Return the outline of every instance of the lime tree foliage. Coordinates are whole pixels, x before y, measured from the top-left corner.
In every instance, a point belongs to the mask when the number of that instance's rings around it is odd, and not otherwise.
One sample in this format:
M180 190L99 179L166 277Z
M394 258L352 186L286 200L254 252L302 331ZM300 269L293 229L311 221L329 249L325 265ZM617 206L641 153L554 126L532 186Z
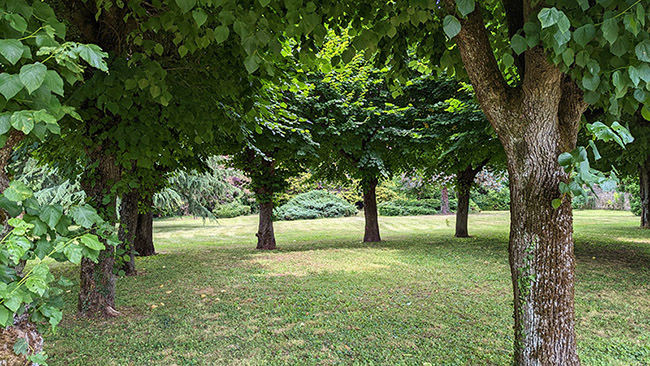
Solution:
M456 220L456 237L468 237L467 219L470 208L470 192L476 176L484 167L489 166L493 169L503 169L505 165L505 154L493 129L474 100L471 87L451 79L434 77L430 75L412 80L403 89L403 94L396 98L399 105L407 105L412 108L417 122L421 123L426 129L424 133L430 146L422 153L426 155L424 170L430 175L437 174L455 175L454 181L457 197Z
M609 138L619 143L609 144L597 141L595 143L590 135L580 136L588 140L589 147L593 145L592 150L597 160L596 168L605 169L613 166L625 182L624 189L632 192L631 203L633 212L641 217L640 227L645 228L650 228L649 194L650 190L650 147L647 142L650 137L650 121L643 116L643 110L638 110L635 114L625 114L621 122L627 127L634 138L633 142L625 145L618 135L610 135Z
M366 223L364 238L365 243L381 241L377 217L376 188L381 178L389 178L398 172L412 168L418 160L423 143L417 130L416 122L408 112L408 108L401 108L394 104L391 93L385 82L387 70L375 68L362 53L349 57L351 46L345 37L333 37L322 49L325 58L334 59L352 57L347 64L336 66L326 73L316 72L308 75L309 87L294 96L292 107L296 113L313 124L311 130L318 147L319 158L312 167L315 176L326 180L343 182L357 178L363 192L363 204Z
M277 219L284 220L294 220L341 217L345 217L355 215L357 211L355 206L334 194L324 190L315 190L299 194L292 198L286 203L275 210L274 214Z

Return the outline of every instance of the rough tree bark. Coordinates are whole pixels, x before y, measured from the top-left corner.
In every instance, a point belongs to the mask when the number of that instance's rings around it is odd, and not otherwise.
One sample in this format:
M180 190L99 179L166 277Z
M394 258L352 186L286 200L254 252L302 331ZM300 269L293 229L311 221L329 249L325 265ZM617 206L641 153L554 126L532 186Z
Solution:
M640 186L640 193L641 215L641 222L640 227L644 229L650 229L650 161L650 155L648 155L643 163L639 166Z
M364 242L381 242L378 220L378 214L376 196L376 188L378 183L378 179L372 179L362 183L365 224Z
M119 237L120 243L118 246L118 251L123 252L123 262L119 269L124 271L126 275L136 275L135 260L135 240L138 226L139 208L139 204L140 194L138 190L133 190L121 196L120 216ZM124 257L128 255L128 260Z
M455 38L464 64L484 113L496 130L507 155L511 194L511 222L509 254L514 295L514 364L521 366L574 366L580 364L576 349L574 309L574 267L572 215L570 198L564 199L559 209L552 209L551 200L561 197L558 184L569 179L556 160L559 154L573 149L576 143L579 120L586 107L581 92L574 82L549 62L543 50L539 47L526 51L520 72L522 82L516 87L508 86L498 68L483 20L482 11L478 8L461 21L462 30ZM515 21L511 21L513 9L508 9L509 24L522 23L531 13L530 3L524 1L523 14L514 14ZM448 9L454 9L455 0L444 0Z
M115 309L115 277L113 273L115 258L115 247L105 243L106 249L101 251L97 263L86 258L82 259L80 273L80 290L78 300L78 311L80 315L91 317L111 317L119 314ZM90 153L91 160L96 162L97 166L94 172L82 177L81 185L92 205L107 222L117 222L116 207L116 198L110 191L113 184L119 180L121 173L120 169L116 164L113 157L102 152L101 147ZM105 196L111 197L105 201Z
M441 214L445 214L446 215L451 213L449 205L449 199L448 188L444 185L441 190Z
M458 204L457 203L455 236L460 238L469 237L468 230L468 217L469 211L470 191L477 173L482 169L485 164L485 162L474 168L469 164L466 169L456 174L456 188Z
M148 196L141 199L146 203L147 210L138 214L136 235L135 240L135 250L138 256L151 256L156 254L153 239L153 210L151 209L152 205L152 197Z

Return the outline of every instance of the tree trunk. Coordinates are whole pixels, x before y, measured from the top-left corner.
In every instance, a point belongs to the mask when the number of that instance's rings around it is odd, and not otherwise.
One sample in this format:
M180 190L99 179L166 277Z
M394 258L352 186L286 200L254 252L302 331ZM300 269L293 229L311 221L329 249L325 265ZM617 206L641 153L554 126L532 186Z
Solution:
M365 225L364 242L381 242L378 220L378 214L376 198L376 187L378 183L378 179L373 179L362 184L363 188L363 197L364 209Z
M441 214L450 214L448 188L444 185L441 190Z
M650 171L650 155L648 155L645 160L640 166L640 193L641 215L641 228L646 229L650 229Z
M138 214L136 235L135 240L135 250L137 255L142 256L151 256L156 254L153 239L153 194L149 194L141 198L142 209L146 211Z
M484 167L488 160L486 160L474 168L469 164L466 169L456 174L456 188L458 204L456 214L456 228L455 237L469 237L468 230L468 223L469 205L471 188L474 182L474 180L479 171Z
M122 256L121 261L118 257L118 263L120 263L120 269L127 275L133 275L136 273L134 256L135 254L135 239L138 225L139 209L139 204L140 194L138 190L134 190L122 196L120 211L120 218L119 237L120 243L117 248L118 256Z
M264 250L271 250L276 249L276 243L274 235L273 222L272 218L273 214L273 201L260 203L259 219L259 223L258 232L256 235L258 239L257 245L257 249Z
M568 177L557 161L559 155L575 148L580 118L587 106L577 85L552 64L541 47L530 48L522 56L523 63L518 70L521 76L519 85L515 88L508 85L499 69L483 18L481 8L477 9L461 20L461 31L455 38L465 67L483 111L499 136L507 156L511 195L511 222L509 254L514 295L515 336L514 341L514 364L520 366L572 366L581 365L576 350L574 307L574 266L571 199L567 196L558 209L553 209L551 201L560 197L559 182L568 182ZM527 2L523 14L524 20L535 15ZM449 12L454 12L456 4L454 0L443 0ZM506 9L506 16L515 20L523 15L512 13L517 9Z
M101 251L97 263L86 258L82 259L80 273L80 289L78 301L78 311L80 315L91 317L111 317L119 314L115 309L115 277L113 273L115 260L115 247L104 241L106 249ZM112 156L103 154L101 150L91 153L90 158L98 164L94 171L88 172L82 179L81 184L91 204L108 223L116 223L116 197L111 191L112 185L119 180L121 173ZM105 199L106 195L110 199Z

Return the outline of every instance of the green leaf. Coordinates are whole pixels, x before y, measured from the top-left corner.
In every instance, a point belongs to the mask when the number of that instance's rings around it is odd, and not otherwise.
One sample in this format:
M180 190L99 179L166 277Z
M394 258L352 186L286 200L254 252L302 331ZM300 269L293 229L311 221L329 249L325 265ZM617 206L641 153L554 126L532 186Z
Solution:
M583 47L589 42L596 36L596 28L591 24L587 24L578 28L577 28L573 34L573 37L576 42Z
M600 79L599 75L595 74L585 74L583 77L582 82L583 86L586 90L595 91L598 87L600 83Z
M80 241L87 247L90 249L97 250L101 250L105 249L105 245L101 243L96 235L90 234L84 234L84 235L80 237Z
M45 78L47 71L47 67L39 62L37 62L32 64L24 65L20 70L19 76L22 83L26 88L29 94L30 94L41 86Z
M229 34L229 28L226 26L221 25L215 28L215 39L218 43L222 43L223 42L228 38Z
M64 90L63 88L64 84L62 79L56 71L52 70L48 70L45 76L44 80L44 84L54 93L60 96L64 96Z
M181 45L178 49L178 52L181 58L182 58L187 54L189 50L188 49L185 45Z
M604 21L601 30L602 28L603 35L606 40L611 44L612 44L617 40L618 36L618 23L615 18L611 18Z
M469 14L475 10L475 1L473 0L456 0L457 9L462 16L465 17Z
M562 53L562 57L564 62L567 66L570 66L574 61L574 54L575 56L573 49L569 48L568 48Z
M600 160L601 158L601 156L593 140L589 140L588 144L592 149L592 151L594 155L595 160Z
M560 199L553 199L551 203L553 208L556 209L557 209L561 206L562 202L562 200Z
M4 305L0 304L0 327L4 327L9 326L11 322L9 320L13 321L13 313L8 310Z
M93 44L87 45L78 45L77 48L79 56L89 64L93 67L105 72L108 72L108 67L104 59L108 57L107 53L102 51L100 47Z
M561 166L565 167L569 167L573 165L573 156L569 153L565 152L565 153L560 154L558 158L558 162Z
M27 28L27 23L25 19L21 16L18 14L11 14L11 13L6 15L6 18L10 20L9 21L10 26L21 33L25 32Z
M63 250L64 255L68 258L68 260L74 264L80 264L82 257L82 248L78 245L74 243L67 245Z
M85 228L91 228L95 224L101 223L101 218L93 207L87 204L73 207L70 210L70 214L74 220L76 224L77 224Z
M196 4L196 0L176 0L176 4L180 7L183 13L186 13L190 11Z
M269 5L271 0L259 0L259 2L262 7L267 7L265 6Z
M21 41L14 39L2 39L0 42L0 54L6 58L12 65L15 65L18 60L22 57L23 53L23 45Z
M60 219L63 214L63 207L60 205L48 205L43 208L39 214L39 218L44 222L52 229L54 229L58 223Z
M540 11L538 15L538 18L540 21L542 29L547 28L558 23L562 13L554 7L552 8L545 8Z
M245 67L249 74L251 74L256 71L259 67L259 63L258 56L254 54L247 57L246 58L244 62Z
M13 350L15 354L20 355L26 355L29 348L29 345L25 338L20 337L19 339L18 337L13 347Z
M29 134L32 130L34 126L33 111L25 110L14 112L10 118L11 123L14 128L21 131L26 134Z
M15 293L12 295L8 295L8 297L5 297L4 302L4 306L5 306L13 313L15 313L19 308L22 303L22 298L18 295Z
M448 15L444 18L443 23L443 29L445 33L450 39L456 37L454 36L458 35L461 29L461 25L458 19L452 15Z
M646 106L644 105L641 110L642 115L646 120L650 121L650 109Z
M528 45L526 39L520 35L518 34L517 34L512 37L511 42L511 46L514 51L517 55L519 55L526 51L528 49Z
M162 55L162 54L164 50L163 46L159 43L158 43L154 46L154 50L158 55ZM128 81L134 82L133 81L129 79Z
M506 54L504 54L502 60L503 60L503 64L507 67L511 67L514 63L514 59L512 55L508 53Z
M635 49L635 53L638 59L645 62L650 62L650 40L645 40L636 45Z
M7 112L0 114L0 135L4 135L5 134L11 129L11 125L10 118L11 114L10 112Z
M23 89L24 86L20 80L19 75L11 75L3 72L0 76L0 93L4 96L6 100L9 100L15 96L19 92Z
M33 193L31 189L23 183L19 181L12 181L7 189L3 193L4 197L13 202L21 202L33 196Z
M207 20L208 17L204 10L200 8L198 8L192 12L192 15L195 21L199 27L203 25Z

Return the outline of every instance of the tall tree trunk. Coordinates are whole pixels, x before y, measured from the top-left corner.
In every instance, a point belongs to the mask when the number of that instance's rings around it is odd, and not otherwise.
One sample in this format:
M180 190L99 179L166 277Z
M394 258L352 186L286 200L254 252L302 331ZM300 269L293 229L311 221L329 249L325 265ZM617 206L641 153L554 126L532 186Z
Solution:
M271 250L276 249L276 243L274 234L273 223L273 201L259 203L260 205L258 231L256 235L258 239L257 244L257 249L266 250Z
M117 248L118 254L122 256L121 260L117 262L121 263L120 268L127 275L133 275L136 273L134 256L135 254L135 241L138 225L140 192L136 189L124 194L122 197L120 209L120 218L119 237L120 243Z
M645 160L640 166L639 170L640 174L640 193L641 215L641 223L640 227L644 229L650 229L650 161L650 155L648 155Z
M78 300L78 311L80 315L91 317L111 317L119 314L115 309L115 277L113 273L115 261L115 247L105 242L106 249L101 251L97 263L86 258L82 259L80 273L80 290ZM112 185L119 180L121 173L112 156L103 154L100 148L90 154L90 158L98 164L95 170L82 177L81 185L92 205L104 219L110 223L115 223L117 219L116 210L116 197L111 191Z
M580 118L587 106L577 85L550 62L542 47L529 48L517 61L522 79L518 87L509 87L499 69L483 18L481 8L477 8L461 21L461 31L455 38L467 72L483 111L497 132L507 155L511 194L511 222L509 254L514 295L514 364L520 366L575 366L580 364L576 349L574 309L574 267L572 215L570 199L566 198L558 209L553 209L551 201L560 197L559 183L569 179L556 160L560 153L570 151L575 147ZM529 3L525 2L523 14L514 12L518 9L506 9L508 20L525 20L535 15ZM455 0L444 0L447 10L455 12Z
M444 185L441 190L441 214L450 214L449 199L448 188Z
M148 194L141 197L141 208L145 211L138 214L136 234L134 247L137 255L142 256L151 256L156 254L153 239L153 194Z
M456 188L458 204L456 214L456 228L455 237L469 237L468 230L468 223L469 205L471 188L478 172L485 166L486 162L483 162L474 168L469 164L466 169L456 174Z
M363 192L364 213L365 221L365 225L364 242L381 242L378 220L378 214L376 198L376 189L378 182L377 178L367 181L362 184Z

